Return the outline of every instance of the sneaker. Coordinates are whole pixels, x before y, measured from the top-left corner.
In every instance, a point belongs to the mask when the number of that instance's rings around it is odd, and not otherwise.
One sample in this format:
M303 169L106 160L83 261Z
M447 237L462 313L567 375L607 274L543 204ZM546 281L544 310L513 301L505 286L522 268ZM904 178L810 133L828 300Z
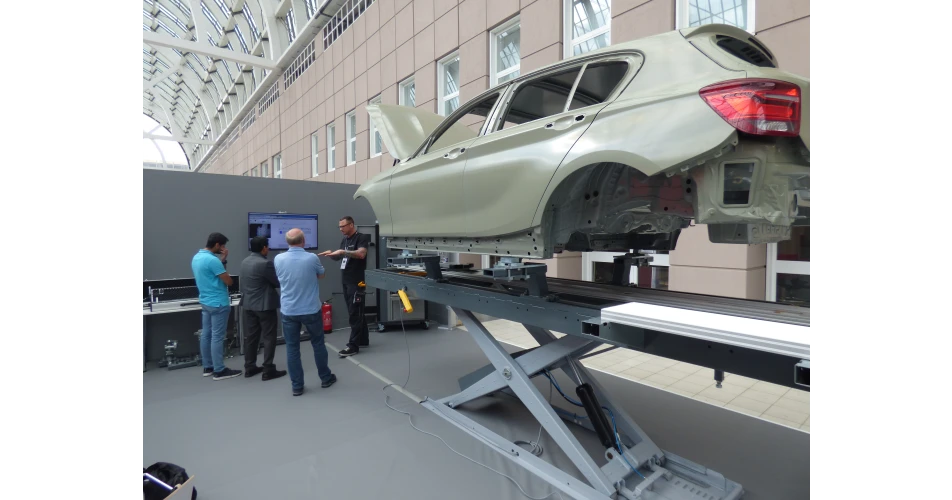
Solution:
M351 356L356 354L360 351L359 350L352 347L347 347L346 349L339 351L339 355L341 358Z
M303 387L299 389L292 389L292 395L295 396L299 396L303 395L304 391L304 389Z
M322 382L321 387L323 388L327 388L333 385L337 380L337 379L336 375L332 374L330 380L326 382Z
M230 369L226 367L221 372L217 372L213 373L213 380L222 380L231 378L236 377L242 374L242 370L236 370Z
M254 376L260 373L262 373L263 369L264 368L256 366L254 367L246 370L244 374L245 378L249 378Z
M213 368L203 368L203 374L202 372L203 377L205 377L213 375Z

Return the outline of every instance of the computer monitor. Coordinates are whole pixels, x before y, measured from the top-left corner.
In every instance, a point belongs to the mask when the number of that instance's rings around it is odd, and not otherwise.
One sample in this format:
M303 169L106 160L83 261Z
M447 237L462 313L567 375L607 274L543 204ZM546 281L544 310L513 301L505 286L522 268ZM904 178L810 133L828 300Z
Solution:
M251 239L257 236L267 237L269 241L269 248L273 250L285 250L289 248L285 236L288 231L294 228L298 228L302 230L305 236L305 249L318 249L317 237L318 219L318 214L261 213L253 212L248 214L248 243L250 251Z

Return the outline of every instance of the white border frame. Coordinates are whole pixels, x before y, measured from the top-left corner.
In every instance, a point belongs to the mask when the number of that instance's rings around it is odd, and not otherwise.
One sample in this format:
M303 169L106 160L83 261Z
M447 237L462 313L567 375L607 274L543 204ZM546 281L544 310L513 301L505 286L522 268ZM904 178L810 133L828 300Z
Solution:
M448 116L443 113L445 101L460 96L460 89L459 85L457 92L447 95L443 94L445 87L445 66L455 60L459 63L461 68L460 56L458 50L438 62L437 71L437 114L441 116ZM460 102L461 106L464 103Z
M517 15L492 30L489 35L489 46L490 82L489 87L492 88L498 85L500 77L505 76L517 71L521 71L521 29L520 16ZM509 30L517 26L519 27L520 35L519 62L513 67L506 70L500 74L497 70L497 37L501 32Z
M675 0L676 12L676 29L683 29L688 28L689 18L687 14L687 8L689 0ZM755 11L757 0L745 0L748 2L747 15L747 27L746 31L752 34L756 34L756 26L755 22L756 18L756 13Z
M777 243L769 243L767 247L766 280L766 301L776 302L777 275L780 274L810 275L810 262L781 260L777 259L777 254L778 248Z
M271 171L269 167L269 160L265 160L260 166L260 170L259 171L260 177L265 178L271 178Z
M311 177L317 177L319 174L319 135L318 131L311 134Z
M356 164L356 156L357 152L356 147L356 139L357 135L356 128L356 110L353 110L345 114L345 126L346 148L345 153L346 165L348 166ZM353 125L351 125L351 118L353 118Z
M384 149L382 138L381 141L381 151L374 153L374 145L376 144L375 135L379 134L373 120L368 113L369 131L368 150L369 158L374 158L383 154L383 147ZM382 104L382 95L379 94L368 101L368 104Z
M611 0L608 0L609 4L609 16L608 23L604 26L585 35L577 39L572 38L573 31L572 28L572 17L574 12L572 8L573 0L563 0L563 59L574 57L573 52L573 46L577 44L599 36L605 33L609 33L609 45L611 45L611 34L612 18L611 14L612 10Z
M328 166L327 173L333 172L336 168L335 164L336 160L336 126L333 122L326 126L326 134L327 136L326 141L328 145L327 147L328 155L327 153Z
M415 96L415 78L416 77L412 76L400 82L398 86L398 105L407 106L406 100L404 94L404 89L410 84L414 84L414 101L411 107L416 107Z

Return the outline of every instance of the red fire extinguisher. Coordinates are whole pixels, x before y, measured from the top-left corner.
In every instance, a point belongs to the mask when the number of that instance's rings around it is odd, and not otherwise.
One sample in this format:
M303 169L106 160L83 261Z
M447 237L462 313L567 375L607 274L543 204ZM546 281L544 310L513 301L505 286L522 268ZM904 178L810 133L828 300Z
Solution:
M332 323L332 307L330 303L332 299L327 299L329 300L323 302L321 309L323 325L323 329L324 333L329 333L333 330Z

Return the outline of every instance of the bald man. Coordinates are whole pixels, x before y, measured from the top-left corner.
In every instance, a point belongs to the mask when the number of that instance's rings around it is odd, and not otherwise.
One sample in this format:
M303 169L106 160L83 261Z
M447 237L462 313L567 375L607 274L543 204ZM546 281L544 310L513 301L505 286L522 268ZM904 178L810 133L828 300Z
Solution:
M292 385L292 395L297 396L304 394L304 380L300 349L300 333L302 325L308 330L322 388L328 388L338 380L328 367L328 353L325 343L320 312L319 285L318 280L324 277L325 271L317 255L304 251L305 235L299 228L293 228L285 234L290 250L275 257L274 264L280 287L280 304L283 332L286 343L287 365Z

